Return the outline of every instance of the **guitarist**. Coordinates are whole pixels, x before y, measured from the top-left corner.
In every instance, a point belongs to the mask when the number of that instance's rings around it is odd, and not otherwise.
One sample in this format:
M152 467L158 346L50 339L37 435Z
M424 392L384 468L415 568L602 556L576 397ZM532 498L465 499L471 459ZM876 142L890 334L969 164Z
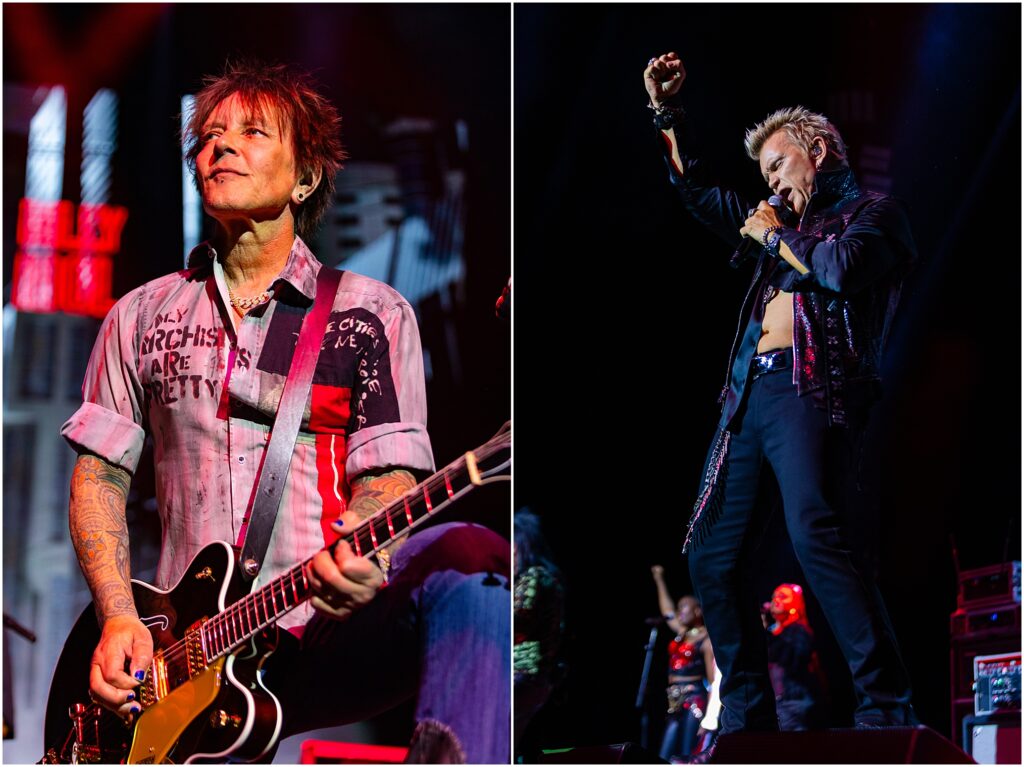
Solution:
M154 654L150 632L140 621L131 593L125 501L147 434L154 439L162 543L155 586L172 588L196 552L216 540L237 543L305 311L312 301L320 264L304 243L331 204L344 153L338 136L339 114L305 75L283 67L242 62L205 81L183 136L184 149L207 213L216 221L216 235L191 253L188 268L147 283L119 300L104 321L83 382L83 404L61 431L79 454L71 482L70 529L80 564L94 598L102 635L91 662L90 689L94 700L130 720L141 712L135 690ZM451 524L430 528L371 562L344 545L315 556L309 576L316 596L278 623L301 638L301 652L272 662L264 680L285 711L282 736L361 719L417 695L417 723L409 760L505 762L509 759L509 640L508 541L480 526ZM268 582L415 486L414 472L432 472L421 347L413 309L395 290L371 279L345 272L333 306L269 549L256 585Z

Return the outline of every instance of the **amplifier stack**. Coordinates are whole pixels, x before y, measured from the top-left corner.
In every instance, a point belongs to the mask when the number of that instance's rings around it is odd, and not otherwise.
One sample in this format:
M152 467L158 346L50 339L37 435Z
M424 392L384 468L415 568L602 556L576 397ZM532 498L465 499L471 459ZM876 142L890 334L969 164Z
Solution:
M961 572L957 611L951 615L951 670L953 739L969 754L982 763L1020 763L1021 615L1021 563L1017 561Z

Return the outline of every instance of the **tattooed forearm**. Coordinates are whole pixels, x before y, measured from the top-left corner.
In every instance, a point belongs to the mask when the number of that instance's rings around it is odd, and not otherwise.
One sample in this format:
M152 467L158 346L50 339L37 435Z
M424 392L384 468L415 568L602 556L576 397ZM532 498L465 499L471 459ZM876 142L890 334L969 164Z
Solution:
M415 477L408 471L401 468L377 474L365 474L358 477L351 483L352 493L348 508L363 519L371 516L404 494L416 485ZM386 577L390 558L405 540L401 539L391 544L386 550L378 552L377 559Z
M129 473L93 455L85 454L78 458L72 475L71 486L69 524L72 539L82 571L93 595L97 616L101 624L108 618L118 615L136 615L130 583L129 543L125 509L130 479Z
M348 508L364 519L370 516L404 494L416 484L414 477L408 470L396 469L386 472L372 475L368 474L361 475L351 483L352 493Z

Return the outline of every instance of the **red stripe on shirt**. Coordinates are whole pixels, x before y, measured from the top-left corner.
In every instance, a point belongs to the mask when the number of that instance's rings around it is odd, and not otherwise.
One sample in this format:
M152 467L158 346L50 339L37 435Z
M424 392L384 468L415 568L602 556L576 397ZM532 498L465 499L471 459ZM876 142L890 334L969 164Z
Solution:
M346 441L344 435L316 434L315 441L317 480L317 489L322 501L321 525L325 544L333 542L338 536L330 526L345 510L348 490L345 480ZM332 455L332 439L333 441L333 458Z
M351 389L347 387L332 386L313 383L312 390L311 409L309 423L309 430L316 433L336 434L344 436L348 427L350 416L350 405Z

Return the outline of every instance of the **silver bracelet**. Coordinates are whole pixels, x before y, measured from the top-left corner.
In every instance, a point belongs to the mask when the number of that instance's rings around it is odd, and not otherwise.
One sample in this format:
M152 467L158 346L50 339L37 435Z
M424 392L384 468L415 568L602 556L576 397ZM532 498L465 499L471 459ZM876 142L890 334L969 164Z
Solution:
M676 127L685 117L685 110L680 106L674 106L666 104L655 105L652 101L646 106L654 112L654 117L653 119L655 127L661 130L667 130Z

